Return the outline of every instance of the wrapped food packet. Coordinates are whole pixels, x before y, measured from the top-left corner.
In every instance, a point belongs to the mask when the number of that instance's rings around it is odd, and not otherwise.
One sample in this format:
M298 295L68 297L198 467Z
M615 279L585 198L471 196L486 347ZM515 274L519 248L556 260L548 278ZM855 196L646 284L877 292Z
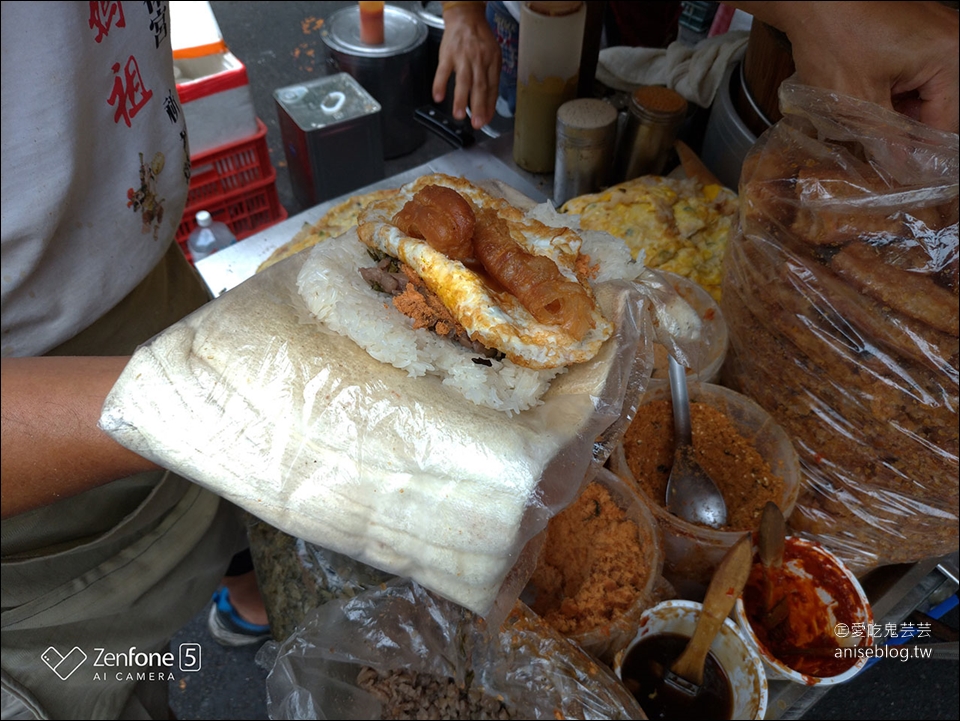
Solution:
M790 82L780 88L784 118L761 138L746 159L741 178L742 224L731 241L725 261L722 308L729 327L730 347L724 380L758 401L793 437L803 468L802 490L790 523L793 530L830 548L858 573L886 563L910 562L956 550L958 533L958 137L919 124L906 117L863 101Z
M614 281L596 286L597 299L618 330L592 360L572 366L553 380L540 405L512 415L471 403L434 376L412 377L402 370L376 360L347 337L330 331L308 312L297 288L297 275L312 251L282 261L214 300L138 349L104 405L100 426L122 445L203 485L280 530L393 574L410 578L481 615L508 613L533 568L519 563L525 544L544 528L549 518L573 499L586 478L603 463L617 439L606 432L620 420L628 390L644 383L633 364L646 314L631 284Z
M497 631L465 610L433 596L413 581L398 581L363 593L353 599L333 602L310 614L294 634L280 645L269 643L259 652L258 663L271 669L267 679L268 711L271 718L314 718L363 719L390 718L609 718L646 718L631 693L608 670L544 624L519 601Z

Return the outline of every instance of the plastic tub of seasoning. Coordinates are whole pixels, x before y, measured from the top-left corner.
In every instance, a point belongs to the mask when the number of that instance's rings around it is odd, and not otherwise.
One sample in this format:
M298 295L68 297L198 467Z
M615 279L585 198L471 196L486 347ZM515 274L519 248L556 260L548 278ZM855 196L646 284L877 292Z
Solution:
M611 469L622 478L635 485L660 525L664 544L664 576L684 598L700 598L717 565L731 545L746 531L756 531L766 501L776 502L785 518L792 513L799 492L800 470L797 455L788 436L766 411L748 397L721 386L704 383L691 383L689 389L694 448L699 462L717 484L724 496L728 511L728 526L718 529L692 524L673 515L665 507L665 487L673 461L673 420L669 386L651 388L644 396L632 422L610 460Z
M669 666L683 650L693 633L702 610L702 604L691 601L669 600L642 613L638 633L629 646L616 655L613 668L616 674L633 694L649 718L746 719L763 719L768 703L768 685L760 657L750 646L738 627L729 618L725 620L711 646L706 665L702 690L695 699L671 698L670 691L662 687L662 666Z
M611 664L615 653L625 647L636 635L642 612L654 604L656 582L661 578L663 561L660 531L654 516L632 486L606 469L601 469L595 479L588 484L574 502L550 521L535 571L522 597L548 624L600 660Z
M809 686L838 684L849 680L865 666L869 659L863 649L873 646L873 638L868 632L873 622L872 609L862 588L854 575L838 558L818 544L795 537L787 537L782 566L765 573L757 555L742 597L736 601L734 614L744 636L762 658L768 679L790 681ZM767 578L771 595L767 597Z

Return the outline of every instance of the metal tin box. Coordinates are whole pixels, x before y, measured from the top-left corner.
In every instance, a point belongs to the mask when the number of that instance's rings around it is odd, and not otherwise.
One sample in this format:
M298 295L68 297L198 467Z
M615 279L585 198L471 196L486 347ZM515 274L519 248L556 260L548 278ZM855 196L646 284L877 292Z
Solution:
M356 80L345 72L304 83L274 90L282 141L295 197L302 206L309 207L385 178L383 144L381 126L381 106Z

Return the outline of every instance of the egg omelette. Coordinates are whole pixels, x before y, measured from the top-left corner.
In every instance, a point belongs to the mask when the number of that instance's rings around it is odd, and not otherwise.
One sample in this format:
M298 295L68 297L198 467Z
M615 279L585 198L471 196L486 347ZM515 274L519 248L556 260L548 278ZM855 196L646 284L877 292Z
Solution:
M702 184L694 179L678 179L656 176L642 176L608 188L601 192L572 198L560 208L561 212L579 215L581 228L606 232L625 241L635 261L640 256L646 267L668 271L690 278L700 284L719 302L721 293L722 262L728 238L739 208L737 194L719 184Z

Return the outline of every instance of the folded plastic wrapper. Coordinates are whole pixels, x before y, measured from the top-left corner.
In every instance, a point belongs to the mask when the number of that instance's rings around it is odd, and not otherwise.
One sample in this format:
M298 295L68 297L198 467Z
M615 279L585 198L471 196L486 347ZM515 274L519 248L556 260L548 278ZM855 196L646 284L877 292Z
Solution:
M295 282L309 250L278 263L211 302L138 349L105 403L100 426L122 445L203 485L285 533L346 555L388 573L409 578L491 620L505 617L531 574L536 559L522 550L556 512L566 506L606 459L632 415L652 368L652 323L645 303L637 301L639 284L614 280L596 285L597 298L618 329L592 361L574 366L554 380L538 406L513 416L472 404L431 376L411 378L405 372L376 361L350 340L325 329L307 312Z
M547 626L519 601L497 630L464 609L434 596L415 583L404 579L368 590L351 599L332 602L309 614L298 630L281 644L267 643L258 655L258 663L270 669L267 681L267 707L270 718L299 719L453 718L576 718L583 719L646 718L631 693L603 666Z
M796 533L823 543L859 573L887 563L911 562L956 551L958 539L958 136L933 129L877 105L787 81L780 89L784 118L762 136L746 158L741 179L741 227L731 240L725 262L722 310L729 326L730 350L723 380L758 401L792 436L803 467L802 491L789 523Z

